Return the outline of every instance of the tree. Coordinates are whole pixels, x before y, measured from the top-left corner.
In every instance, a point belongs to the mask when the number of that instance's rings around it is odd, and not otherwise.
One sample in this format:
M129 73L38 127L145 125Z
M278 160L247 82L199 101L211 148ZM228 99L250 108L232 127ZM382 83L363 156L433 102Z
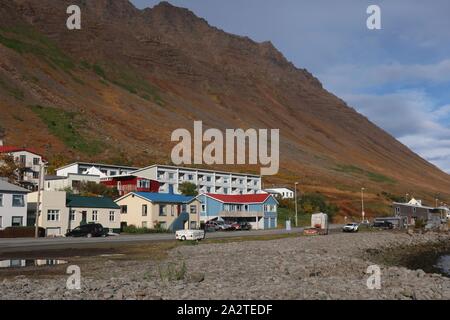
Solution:
M182 182L184 183L180 184L179 189L180 193L186 196L197 196L198 194L197 187L195 184L188 182Z
M74 188L68 187L62 190L70 194L78 194L81 196L103 196L108 197L114 199L118 199L119 195L117 188L110 188L102 184L94 183L96 182L88 181L89 182L83 181L79 186Z
M9 182L13 183L17 183L18 179L18 173L20 168L19 167L15 161L13 156L6 154L0 154L0 177L2 177L7 178Z

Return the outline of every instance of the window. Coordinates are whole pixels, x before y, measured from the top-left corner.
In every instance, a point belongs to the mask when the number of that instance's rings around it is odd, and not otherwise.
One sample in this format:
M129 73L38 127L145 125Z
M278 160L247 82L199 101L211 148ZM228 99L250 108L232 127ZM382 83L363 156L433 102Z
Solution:
M38 158L33 158L33 165L39 165L40 163L40 159Z
M202 204L201 207L201 212L206 212L206 204Z
M23 195L13 195L13 199L12 204L13 207L23 207L25 206L24 197Z
M76 211L74 210L70 210L69 217L70 221L75 221L76 219Z
M228 188L224 188L224 194L228 194Z
M399 214L400 214L400 207L396 207L395 210L396 208L396 213Z
M127 214L127 205L124 205L120 206L121 210L121 214Z
M3 205L3 194L0 194L0 207L4 206Z
M97 210L93 210L92 213L92 221L96 222L97 220L98 222L98 212Z
M169 178L170 180L174 179L174 173L169 173Z
M148 208L146 204L145 204L143 205L142 206L142 216L147 216L148 212Z
M110 222L114 222L115 220L115 213L114 211L110 211L109 214L109 220Z
M23 226L23 217L12 217L12 224L10 224L14 227L18 227Z
M244 205L244 211L249 211L249 206L248 205Z
M211 177L209 176L207 176L206 180L207 182L211 182Z
M59 221L59 212L61 211L57 210L48 210L47 213L47 221Z
M190 229L193 230L197 229L197 225L196 221L191 221L190 224Z
M110 171L110 176L114 176L118 173L116 171Z
M19 161L21 164L25 164L26 160L26 156L24 155L20 155Z
M32 176L33 174L33 179L39 179L39 172L33 172L33 173Z
M166 206L164 205L159 205L159 216L165 216L167 215L165 211Z
M0 230L2 227L2 216L0 216Z
M197 212L197 206L195 205L190 205L190 214L196 214Z
M174 216L175 214L174 206L170 206L170 210L171 216Z
M81 186L81 181L77 180L73 180L72 183L72 189L77 190L79 190Z

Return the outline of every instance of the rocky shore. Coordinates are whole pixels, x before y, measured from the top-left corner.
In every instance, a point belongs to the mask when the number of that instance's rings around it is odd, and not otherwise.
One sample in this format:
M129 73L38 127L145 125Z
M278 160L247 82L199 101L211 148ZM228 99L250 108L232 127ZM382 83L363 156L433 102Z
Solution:
M0 299L6 299L450 299L450 278L420 270L411 270L401 266L392 266L389 256L383 261L383 251L392 254L397 247L406 251L410 248L442 245L450 242L450 235L433 233L409 235L404 233L384 232L365 232L356 234L337 234L315 237L297 237L266 241L249 241L178 246L170 251L168 257L162 260L148 259L93 259L90 267L81 266L81 290L66 290L67 274L44 277L17 276L0 279ZM370 275L366 273L368 266L379 264L381 271L381 288L372 290L367 287L367 280ZM397 256L403 254L395 250ZM76 263L68 259L70 264Z

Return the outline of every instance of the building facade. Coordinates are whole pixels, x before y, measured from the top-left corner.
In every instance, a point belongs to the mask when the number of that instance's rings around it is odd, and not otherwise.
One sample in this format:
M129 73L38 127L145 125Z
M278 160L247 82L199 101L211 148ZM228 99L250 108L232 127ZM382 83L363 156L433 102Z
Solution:
M294 191L288 188L271 188L267 189L264 189L265 192L272 194L272 195L281 197L283 199L294 199Z
M100 182L104 185L110 188L115 188L118 190L119 196L125 195L131 192L158 192L160 188L160 184L156 181L138 177L131 175L127 175L125 176L118 176L102 178Z
M226 221L241 222L247 222L251 224L253 229L273 229L277 227L277 211L278 201L270 194L229 195L211 194L202 194L197 197L200 202L200 218L202 222L206 222L210 220L218 219L222 219Z
M439 224L441 219L443 218L442 213L439 208L435 208L423 205L421 201L413 198L407 203L402 203L394 202L393 205L394 215L400 217L406 217L407 221L407 225L415 225L416 221L420 220L427 223Z
M57 169L56 172L57 176L68 176L69 174L88 175L92 175L99 176L102 178L113 176L129 175L130 173L139 169L135 167L123 166L103 164L96 163L80 162L76 162L63 167Z
M100 176L96 175L77 174L70 173L66 176L45 176L44 189L46 191L64 191L67 189L71 189L77 191L83 182L84 183L91 182L96 183L100 183Z
M39 220L39 226L46 229L46 236L63 236L68 232L81 225L92 223L99 223L111 232L120 232L120 208L112 199L104 197L85 197L68 194L62 191L41 191L41 204ZM29 215L34 215L37 201L38 193L35 192L28 195Z
M256 175L217 171L180 167L160 165L155 165L132 172L135 176L160 182L160 188L158 192L167 193L172 187L175 193L179 194L179 186L184 182L189 182L197 186L199 193L234 194L255 194L260 192L262 183L261 176Z
M43 170L42 166L47 162L44 157L38 153L30 149L26 148L21 148L9 146L0 146L0 154L7 154L13 157L16 163L19 168L17 173L18 183L23 187L31 191L37 190L39 182L39 175L41 170Z
M0 179L0 230L9 227L17 227L26 226L27 220L27 201L26 196L29 190L9 183L5 181Z
M136 192L132 192L116 200L121 209L121 218L122 224L128 226L133 225L140 228L145 228L154 229L158 227L164 229L175 231L185 229L195 229L199 228L200 215L199 217L200 203L196 198L173 194L162 193Z

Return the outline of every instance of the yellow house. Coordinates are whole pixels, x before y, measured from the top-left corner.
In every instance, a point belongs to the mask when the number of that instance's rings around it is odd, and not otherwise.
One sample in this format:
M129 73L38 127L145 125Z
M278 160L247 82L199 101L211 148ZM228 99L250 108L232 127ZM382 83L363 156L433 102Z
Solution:
M200 202L194 197L165 193L133 192L120 198L115 201L120 207L122 225L133 226L152 229L158 227L174 231L185 229L198 229L200 225Z

